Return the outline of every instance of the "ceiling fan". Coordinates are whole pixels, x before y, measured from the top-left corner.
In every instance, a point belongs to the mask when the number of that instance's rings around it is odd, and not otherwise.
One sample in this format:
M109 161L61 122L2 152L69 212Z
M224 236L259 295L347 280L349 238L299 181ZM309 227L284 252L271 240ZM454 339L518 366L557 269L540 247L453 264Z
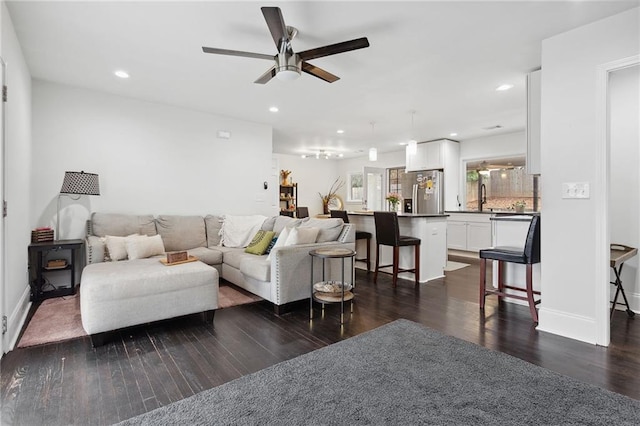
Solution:
M299 77L302 71L330 83L337 81L340 78L306 61L368 47L369 43L366 37L316 48L296 53L292 49L291 42L297 34L297 28L286 26L279 7L262 7L261 9L278 51L277 55L272 55L232 50L207 47L202 47L203 52L207 53L246 57L270 60L276 63L254 82L260 84L265 84L275 76L282 80L293 80Z

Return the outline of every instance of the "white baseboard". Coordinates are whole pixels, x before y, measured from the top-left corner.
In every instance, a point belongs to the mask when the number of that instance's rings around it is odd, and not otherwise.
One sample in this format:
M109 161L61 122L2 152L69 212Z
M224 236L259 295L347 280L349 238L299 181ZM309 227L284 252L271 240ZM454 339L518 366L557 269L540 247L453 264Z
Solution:
M625 293L627 297L631 310L635 312L636 314L640 314L640 294L636 293L631 293L625 290ZM618 297L618 303L616 307L617 310L626 311L626 307L624 304L624 300L621 294ZM611 301L612 301L615 294L615 290L612 290Z
M547 332L592 344L596 344L596 333L597 327L595 318L586 317L546 308L542 305L539 310L539 324L536 329L539 331Z
M30 287L26 286L15 308L9 316L7 323L7 329L5 342L9 342L8 347L5 348L6 352L13 350L17 342L20 332L26 321L29 310L31 306L30 297Z
M466 257L475 259L479 259L479 253L477 252L470 251L466 251L454 249L448 249L448 255L456 256L461 257Z

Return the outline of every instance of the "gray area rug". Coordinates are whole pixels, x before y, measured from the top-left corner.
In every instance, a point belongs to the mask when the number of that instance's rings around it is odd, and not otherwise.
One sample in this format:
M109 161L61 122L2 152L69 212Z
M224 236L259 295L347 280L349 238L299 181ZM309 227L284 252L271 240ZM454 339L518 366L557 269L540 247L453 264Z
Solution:
M493 351L440 333L406 320L398 320L374 330L284 362L126 421L121 425L288 424L294 425L345 424L407 424L574 425L640 425L640 402L624 396L569 378L502 353Z

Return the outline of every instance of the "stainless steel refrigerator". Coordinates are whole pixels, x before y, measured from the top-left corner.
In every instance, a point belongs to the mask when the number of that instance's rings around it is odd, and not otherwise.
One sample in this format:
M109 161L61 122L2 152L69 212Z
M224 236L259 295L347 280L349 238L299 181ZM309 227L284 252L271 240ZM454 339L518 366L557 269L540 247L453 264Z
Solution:
M426 171L406 172L402 181L403 212L408 213L433 214L442 214L444 210L443 185L443 172L439 170L424 170Z

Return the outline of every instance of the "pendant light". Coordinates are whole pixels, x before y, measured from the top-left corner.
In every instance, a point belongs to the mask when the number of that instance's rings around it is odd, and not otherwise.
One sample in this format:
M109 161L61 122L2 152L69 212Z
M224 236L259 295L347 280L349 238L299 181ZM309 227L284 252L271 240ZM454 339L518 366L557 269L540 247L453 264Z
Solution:
M377 161L377 149L374 147L373 147L369 149L369 161ZM373 122L370 123L372 127L372 142L374 138L373 138L375 122L371 121Z
M414 118L415 110L411 110L411 141L410 139L407 145L406 151L408 155L415 155L417 152L417 142L414 138Z

